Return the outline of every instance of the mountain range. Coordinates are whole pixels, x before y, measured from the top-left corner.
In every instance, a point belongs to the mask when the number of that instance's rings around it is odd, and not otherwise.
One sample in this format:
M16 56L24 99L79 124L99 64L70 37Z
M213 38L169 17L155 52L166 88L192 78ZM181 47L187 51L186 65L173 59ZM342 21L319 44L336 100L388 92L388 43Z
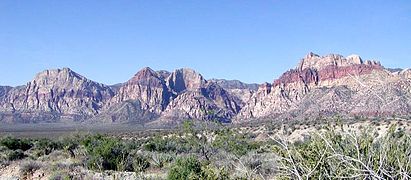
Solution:
M344 56L333 54L322 56L313 53L309 53L298 63L296 67L287 71L271 83L255 84L247 84L236 80L206 79L196 71L188 68L178 69L172 72L164 71L156 71L147 67L140 70L126 82L110 86L92 81L68 68L50 70L46 70L37 74L32 81L23 86L14 87L0 86L0 122L5 123L73 122L94 123L137 123L141 124L178 122L185 119L212 120L237 123L262 120L276 120L309 119L338 116L345 117L376 117L409 116L411 111L411 70L393 69L386 68L378 62L369 60L365 61L358 55Z

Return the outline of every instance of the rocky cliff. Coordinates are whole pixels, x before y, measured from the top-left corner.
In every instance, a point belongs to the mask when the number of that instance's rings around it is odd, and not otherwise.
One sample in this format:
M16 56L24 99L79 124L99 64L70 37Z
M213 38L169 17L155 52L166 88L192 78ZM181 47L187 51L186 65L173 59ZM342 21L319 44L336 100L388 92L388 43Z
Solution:
M208 81L218 84L218 85L223 88L238 99L241 100L240 105L241 107L245 105L245 103L249 101L251 97L258 89L259 85L257 84L250 84L244 83L240 81L236 80L213 79L212 79Z
M407 109L411 104L409 97L411 93L408 89L411 85L406 73L394 74L384 68L379 62L373 61L363 61L359 56L355 55L345 57L333 54L325 56L320 56L310 52L297 66L297 67L286 72L271 84L262 85L242 109L237 117L239 121L246 119L262 119L266 118L275 119L275 118L284 119L300 118L300 119L339 115L348 116L390 116L394 114L401 115L408 115Z
M8 93L12 88L13 87L7 86L0 86L0 101L1 101L5 98Z
M8 93L2 99L0 112L2 112L3 118L9 121L21 121L25 122L38 121L55 121L61 118L75 120L81 120L89 118L99 113L106 101L112 98L114 94L110 88L102 84L91 81L67 68L62 69L47 70L37 74L35 78L24 86L9 89Z
M124 83L117 85L116 95L107 103L102 113L93 119L94 121L117 122L147 122L160 116L174 96L171 92L166 83L165 77L170 75L165 71L156 72L150 68L146 67L137 72L131 79Z
M291 69L272 82L259 85L243 83L239 81L220 80L216 79L206 80L202 75L191 69L185 68L176 70L172 72L164 71L155 71L149 68L143 68L127 81L112 86L108 86L89 80L67 68L43 71L24 86L14 87L0 86L0 122L17 123L75 121L101 123L151 123L176 122L187 119L214 120L225 122L240 122L255 119L285 120L290 119L311 119L326 116L344 116L348 117L361 116L375 117L382 116L408 116L411 109L411 70L405 69L386 69L378 61L364 60L359 55L353 55L345 57L333 54L320 56L310 52L299 62L295 68Z
M241 101L237 98L226 91L216 83L205 80L202 75L189 68L178 69L173 72L161 71L155 71L149 68L144 68L137 73L134 77L119 87L116 95L105 105L105 111L92 120L96 121L101 120L111 122L149 122L157 119L166 120L198 119L205 120L215 119L217 120L228 121L237 114L240 108Z
M137 101L141 102L142 110L147 111L153 113L161 113L165 108L169 102L172 97L167 86L165 81L161 75L150 68L146 67L141 70L133 77L121 86L114 97L109 101L108 106L129 100Z
M163 114L163 119L167 120L170 119L190 119L213 120L217 120L225 122L230 122L233 117L237 114L241 107L240 106L241 101L234 96L233 96L216 84L209 82L211 83L204 83L201 87L187 91L178 95L173 101L172 100Z

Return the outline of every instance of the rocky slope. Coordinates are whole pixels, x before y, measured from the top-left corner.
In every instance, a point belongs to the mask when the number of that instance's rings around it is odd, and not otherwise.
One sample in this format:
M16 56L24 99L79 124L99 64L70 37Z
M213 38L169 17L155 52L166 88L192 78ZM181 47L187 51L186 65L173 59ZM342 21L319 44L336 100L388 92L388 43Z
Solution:
M98 114L106 101L110 99L114 94L110 88L102 84L91 81L67 68L62 69L47 70L37 74L35 78L25 86L9 89L8 93L1 99L0 107L1 119L12 122L25 122L48 121L56 121L63 117L64 119L79 120L90 118Z
M103 112L95 118L92 118L96 121L119 122L146 122L152 119L158 118L159 116L169 103L173 96L168 87L164 78L169 73L165 71L157 72L147 67L137 72L132 78L125 83L118 85L116 95L107 103Z
M191 69L180 69L173 72L166 80L168 86L176 96L170 103L162 114L163 118L161 119L193 119L212 120L228 121L237 114L240 108L241 101L236 97L227 92L227 91L215 82L205 80L200 74Z
M133 77L120 87L115 96L109 101L108 106L114 104L123 102L128 100L139 101L141 105L142 110L147 111L153 113L161 113L165 108L169 102L171 98L168 88L165 81L162 76L150 68L146 67L141 70Z
M228 121L237 114L240 108L241 100L230 94L214 82L209 82L203 78L200 74L191 69L178 69L173 72L161 71L155 71L149 68L144 68L137 73L133 78L119 87L115 96L106 104L105 109L102 113L93 119L94 121L119 122L137 122L139 123L152 121L158 119L161 121L168 120L196 119L207 120L214 119L224 121Z
M8 93L12 88L13 87L5 86L0 86L0 101L1 101L5 98Z
M254 91L258 90L258 86L260 85L254 83L252 84L243 83L243 82L237 80L233 80L217 79L210 79L209 81L217 84L223 88L227 90L238 89L245 89Z
M168 120L189 119L214 120L217 120L225 122L230 122L233 117L237 114L241 107L241 100L230 94L222 88L216 84L208 82L198 88L186 91L180 94L172 101L170 103L167 108L163 113L162 119Z
M108 86L91 81L67 68L43 71L25 86L14 87L0 86L0 122L16 123L76 121L88 122L125 123L151 123L178 122L185 119L216 120L224 122L239 122L255 119L285 120L290 119L312 119L325 116L367 116L371 117L382 116L408 116L411 109L411 70L405 69L392 70L384 68L378 61L365 61L356 55L345 57L333 54L321 56L309 52L297 65L272 82L259 85L226 80L213 79L207 80L200 74L189 68L178 69L172 72L164 71L155 71L149 68L143 68L126 82Z
M271 84L263 84L241 111L237 117L237 121L248 119L299 119L316 118L324 116L334 116L338 115L345 116L379 116L408 115L410 105L411 85L409 77L406 72L394 74L385 69L379 62L373 61L364 61L358 56L354 55L346 57L332 54L322 57L313 53L309 53L306 57L301 60L297 67L286 72Z
M223 88L227 91L232 95L236 97L241 100L241 106L244 106L246 102L248 102L253 94L258 90L259 85L257 84L247 84L237 80L233 80L215 79L211 79L210 81L215 83L219 85L219 86Z

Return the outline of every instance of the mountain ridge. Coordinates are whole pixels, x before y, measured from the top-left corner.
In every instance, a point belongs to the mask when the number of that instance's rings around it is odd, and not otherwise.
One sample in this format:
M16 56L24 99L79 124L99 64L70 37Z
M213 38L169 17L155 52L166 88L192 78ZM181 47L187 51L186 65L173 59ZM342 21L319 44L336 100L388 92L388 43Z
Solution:
M0 122L13 123L57 122L66 121L71 122L120 123L135 122L144 123L168 121L180 121L185 119L214 120L237 123L254 119L290 119L297 118L301 119L340 115L345 116L390 116L395 115L406 116L411 109L411 70L405 69L397 69L393 70L382 66L380 62L372 60L364 60L358 55L345 56L334 54L322 56L309 52L294 68L287 71L270 83L256 84L249 84L236 80L212 79L207 80L201 74L190 68L177 69L171 72L162 70L156 71L148 67L143 68L127 81L110 86L90 80L68 68L46 70L36 74L34 78L25 85L16 87L0 86ZM375 104L385 104L390 107L375 107Z

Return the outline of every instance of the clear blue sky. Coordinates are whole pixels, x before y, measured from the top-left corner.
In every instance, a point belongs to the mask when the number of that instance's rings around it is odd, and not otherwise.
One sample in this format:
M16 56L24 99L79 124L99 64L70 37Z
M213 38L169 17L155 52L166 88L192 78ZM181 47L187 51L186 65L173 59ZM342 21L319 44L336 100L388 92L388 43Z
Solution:
M70 0L66 1L48 0L35 1L11 0L0 0L0 85L21 85L31 80L37 72L50 68L69 67L93 80L108 84L112 84L126 81L141 68L147 66L157 69L171 70L182 67L192 67L208 78L238 79L247 82L271 82L286 70L294 67L301 58L310 51L323 55L331 53L336 53L344 55L359 54L365 59L379 59L386 67L411 67L411 0L388 1L384 0L343 0L339 1L323 0L175 0L86 0Z

